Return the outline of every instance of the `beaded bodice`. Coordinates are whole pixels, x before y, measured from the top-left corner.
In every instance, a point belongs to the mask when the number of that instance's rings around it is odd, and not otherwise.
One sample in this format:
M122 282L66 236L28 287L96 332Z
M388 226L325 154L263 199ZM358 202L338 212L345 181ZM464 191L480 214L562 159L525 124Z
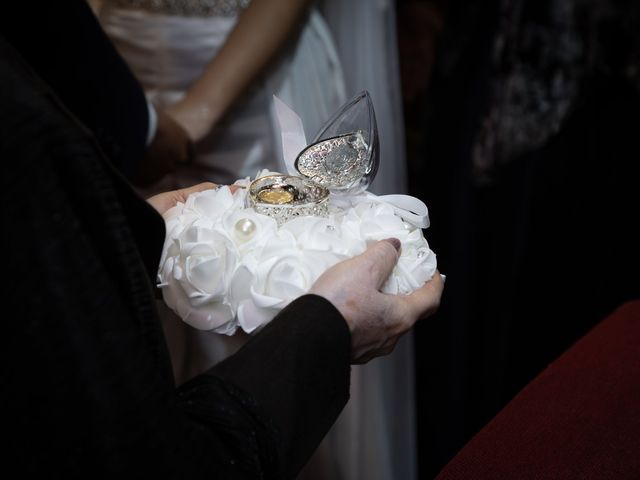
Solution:
M128 8L137 8L158 13L173 15L192 16L232 16L237 14L249 4L251 0L105 0L118 6Z

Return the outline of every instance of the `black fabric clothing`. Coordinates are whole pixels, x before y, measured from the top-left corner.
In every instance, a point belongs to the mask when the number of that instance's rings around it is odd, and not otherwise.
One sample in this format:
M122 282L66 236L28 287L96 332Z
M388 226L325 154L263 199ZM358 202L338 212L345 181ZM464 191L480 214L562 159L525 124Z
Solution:
M640 236L637 228L640 169L640 81L640 9L637 1L492 0L488 1L448 1L444 29L431 82L424 121L423 161L413 167L412 176L423 181L417 194L429 205L431 220L428 239L448 280L439 312L429 321L416 326L420 465L423 478L430 478L532 378L622 302L640 297Z
M350 333L340 313L325 299L310 294L294 301L233 357L175 389L166 345L156 313L152 283L165 233L162 218L140 198L109 163L94 138L0 36L0 154L5 182L1 198L6 226L7 257L4 262L5 282L3 343L0 376L3 388L0 404L2 431L7 441L1 455L5 468L24 476L32 475L71 478L119 478L130 475L152 478L293 478L333 423L348 399L350 348Z
M66 106L71 111L93 132L103 150L116 167L129 179L134 179L140 162L145 152L149 123L148 108L143 89L100 26L86 0L67 0L60 2L45 0L4 2L0 10L0 34L18 51L40 78L47 82Z

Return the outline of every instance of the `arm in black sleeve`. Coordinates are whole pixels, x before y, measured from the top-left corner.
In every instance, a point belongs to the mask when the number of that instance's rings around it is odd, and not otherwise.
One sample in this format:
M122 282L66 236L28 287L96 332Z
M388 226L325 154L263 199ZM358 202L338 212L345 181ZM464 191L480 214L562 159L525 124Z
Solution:
M135 178L139 164L144 155L149 124L148 105L142 88L105 33L85 0L52 1L48 0L5 1L0 9L0 33L29 64L39 77L45 81L73 114L92 131L109 159L129 179Z
M307 294L289 305L260 334L253 338L236 354L213 368L209 373L224 379L250 393L260 406L268 412L279 434L279 449L284 458L287 477L293 477L300 470L337 418L348 399L350 368L350 335L346 322L332 304L322 297ZM203 380L199 378L182 386L186 390ZM256 359L260 359L260 368L256 368ZM268 378L266 372L272 373Z
M0 37L0 154L5 182L0 194L7 233L3 273L7 282L3 304L5 315L0 376L3 382L0 417L4 435L10 440L2 451L5 464L26 474L76 477L140 475L149 478L292 478L346 403L348 389L350 336L343 318L328 301L309 295L294 302L235 356L176 391L146 266L157 265L163 230L162 220L114 171L90 134L69 113L47 86L37 79ZM145 244L156 253L155 262L141 254L140 247Z

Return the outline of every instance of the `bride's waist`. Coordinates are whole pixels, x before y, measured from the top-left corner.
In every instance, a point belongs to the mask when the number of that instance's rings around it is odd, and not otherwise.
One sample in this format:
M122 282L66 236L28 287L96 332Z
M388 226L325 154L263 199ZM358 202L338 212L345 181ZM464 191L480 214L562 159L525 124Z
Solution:
M159 81L165 88L183 89L187 87L200 75L207 64L217 53L235 24L237 17L188 17L160 14L135 9L121 8L108 4L100 12L100 21L104 29L143 85L150 87L157 86Z

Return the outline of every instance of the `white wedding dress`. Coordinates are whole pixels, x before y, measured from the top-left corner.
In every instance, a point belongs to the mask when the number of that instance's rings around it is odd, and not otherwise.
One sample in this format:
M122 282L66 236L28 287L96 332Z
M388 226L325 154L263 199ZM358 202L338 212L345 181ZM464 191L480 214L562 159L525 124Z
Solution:
M252 177L262 168L285 172L272 97L276 95L301 116L308 142L332 114L352 95L363 89L370 90L377 116L381 147L381 165L371 190L377 193L405 193L404 155L399 90L393 11L386 2L329 0L312 9L299 36L224 119L198 146L195 165L182 168L159 188L185 187L207 180L228 184L239 178ZM393 355L352 369L351 400L300 477L306 479L414 479L416 475L412 339L408 336L400 342ZM103 0L98 13L101 24L134 72L152 101L161 107L178 101L224 43L246 1L176 0ZM236 352L247 338L243 335L229 337L191 329L161 305L177 379L184 379ZM376 38L375 32L384 33L384 37ZM326 12L329 26L320 11Z

